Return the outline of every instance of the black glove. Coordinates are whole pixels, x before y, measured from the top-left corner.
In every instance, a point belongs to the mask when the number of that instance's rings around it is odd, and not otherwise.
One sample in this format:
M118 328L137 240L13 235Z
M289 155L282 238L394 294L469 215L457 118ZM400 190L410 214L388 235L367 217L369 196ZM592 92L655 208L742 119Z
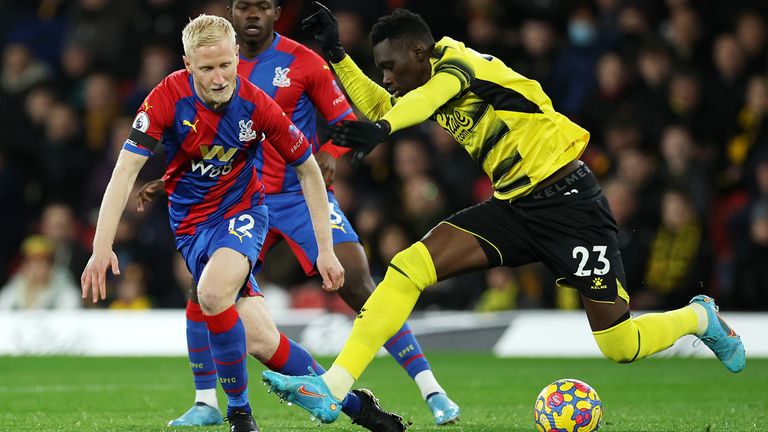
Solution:
M337 124L332 127L330 133L333 143L338 146L352 148L353 152L350 163L354 168L360 165L362 158L375 148L375 146L386 139L391 129L388 122L380 120L374 123L346 120Z
M313 4L319 10L301 21L302 29L311 32L320 45L321 49L326 53L331 62L336 63L343 59L345 52L339 40L339 33L337 19L326 6L314 0Z

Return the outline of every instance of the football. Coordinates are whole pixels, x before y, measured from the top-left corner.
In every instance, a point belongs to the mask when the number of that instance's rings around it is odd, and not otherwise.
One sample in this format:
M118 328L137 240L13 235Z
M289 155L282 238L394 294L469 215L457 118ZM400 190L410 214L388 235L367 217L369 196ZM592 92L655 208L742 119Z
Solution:
M575 379L559 379L545 387L539 394L535 402L534 409L535 423L538 431L545 432L589 432L598 430L603 418L602 404L596 391L586 383Z

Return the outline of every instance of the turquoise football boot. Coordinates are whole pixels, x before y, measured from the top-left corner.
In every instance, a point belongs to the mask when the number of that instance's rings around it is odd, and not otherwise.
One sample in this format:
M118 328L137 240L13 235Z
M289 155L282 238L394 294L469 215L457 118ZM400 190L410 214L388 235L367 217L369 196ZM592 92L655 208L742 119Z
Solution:
M708 324L705 333L698 337L710 348L729 371L736 373L744 369L746 361L745 348L740 338L724 321L719 315L719 309L712 298L705 295L698 295L693 297L690 303L696 303L704 307L707 312L708 320Z
M330 390L320 376L315 375L299 376L286 376L273 371L264 371L262 375L264 383L281 398L289 403L293 403L307 410L313 417L323 423L332 423L338 418L341 411L341 402L333 397Z
M210 426L223 424L223 419L219 410L201 402L197 402L186 412L180 417L170 421L167 425L172 427L181 426Z
M436 425L445 425L459 422L460 410L459 406L450 399L448 397L445 393L434 393L427 398L427 403L433 415Z

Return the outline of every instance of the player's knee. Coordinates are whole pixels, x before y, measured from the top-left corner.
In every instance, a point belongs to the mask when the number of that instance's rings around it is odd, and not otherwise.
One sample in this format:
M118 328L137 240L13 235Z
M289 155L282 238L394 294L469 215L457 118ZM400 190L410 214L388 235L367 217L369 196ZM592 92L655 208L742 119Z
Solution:
M639 351L639 340L637 330L632 319L628 319L621 323L603 331L593 332L597 344L603 355L607 358L618 363L630 363L637 358Z
M214 289L211 287L202 286L198 288L198 301L203 312L207 315L213 315L221 312L231 305L231 301L227 301L228 297L220 290Z
M398 253L392 258L387 275L394 271L410 279L416 286L419 291L437 282L433 261L429 253L424 244L420 242L416 242L408 248Z
M607 347L600 346L601 351L606 358L617 363L630 363L636 359L637 347L630 344L625 344L623 345Z

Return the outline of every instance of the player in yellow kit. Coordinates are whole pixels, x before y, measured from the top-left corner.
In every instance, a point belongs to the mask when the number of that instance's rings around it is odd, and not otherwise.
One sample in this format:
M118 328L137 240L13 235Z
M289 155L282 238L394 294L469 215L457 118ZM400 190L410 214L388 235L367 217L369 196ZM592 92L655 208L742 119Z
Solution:
M481 167L493 183L494 195L490 200L454 214L433 228L423 239L393 257L385 277L359 313L349 339L332 367L322 376L288 377L265 371L264 379L280 397L300 405L324 422L333 422L339 413L333 410L366 368L383 343L407 318L422 291L436 282L464 272L500 266L515 266L541 261L560 277L557 284L578 290L596 341L604 356L619 363L632 362L668 348L681 336L693 333L702 339L732 373L745 367L745 349L740 339L719 317L713 300L705 295L695 296L688 305L674 311L631 317L623 267L617 242L617 225L594 175L579 159L588 142L590 133L557 112L538 83L519 75L496 58L477 52L446 36L436 42L421 17L403 9L378 20L371 32L374 59L383 73L384 89L367 78L345 53L339 42L335 18L323 5L317 4L319 11L303 22L320 43L354 104L373 122L346 122L332 129L334 144L352 147L357 161L392 133L431 118L447 130Z

